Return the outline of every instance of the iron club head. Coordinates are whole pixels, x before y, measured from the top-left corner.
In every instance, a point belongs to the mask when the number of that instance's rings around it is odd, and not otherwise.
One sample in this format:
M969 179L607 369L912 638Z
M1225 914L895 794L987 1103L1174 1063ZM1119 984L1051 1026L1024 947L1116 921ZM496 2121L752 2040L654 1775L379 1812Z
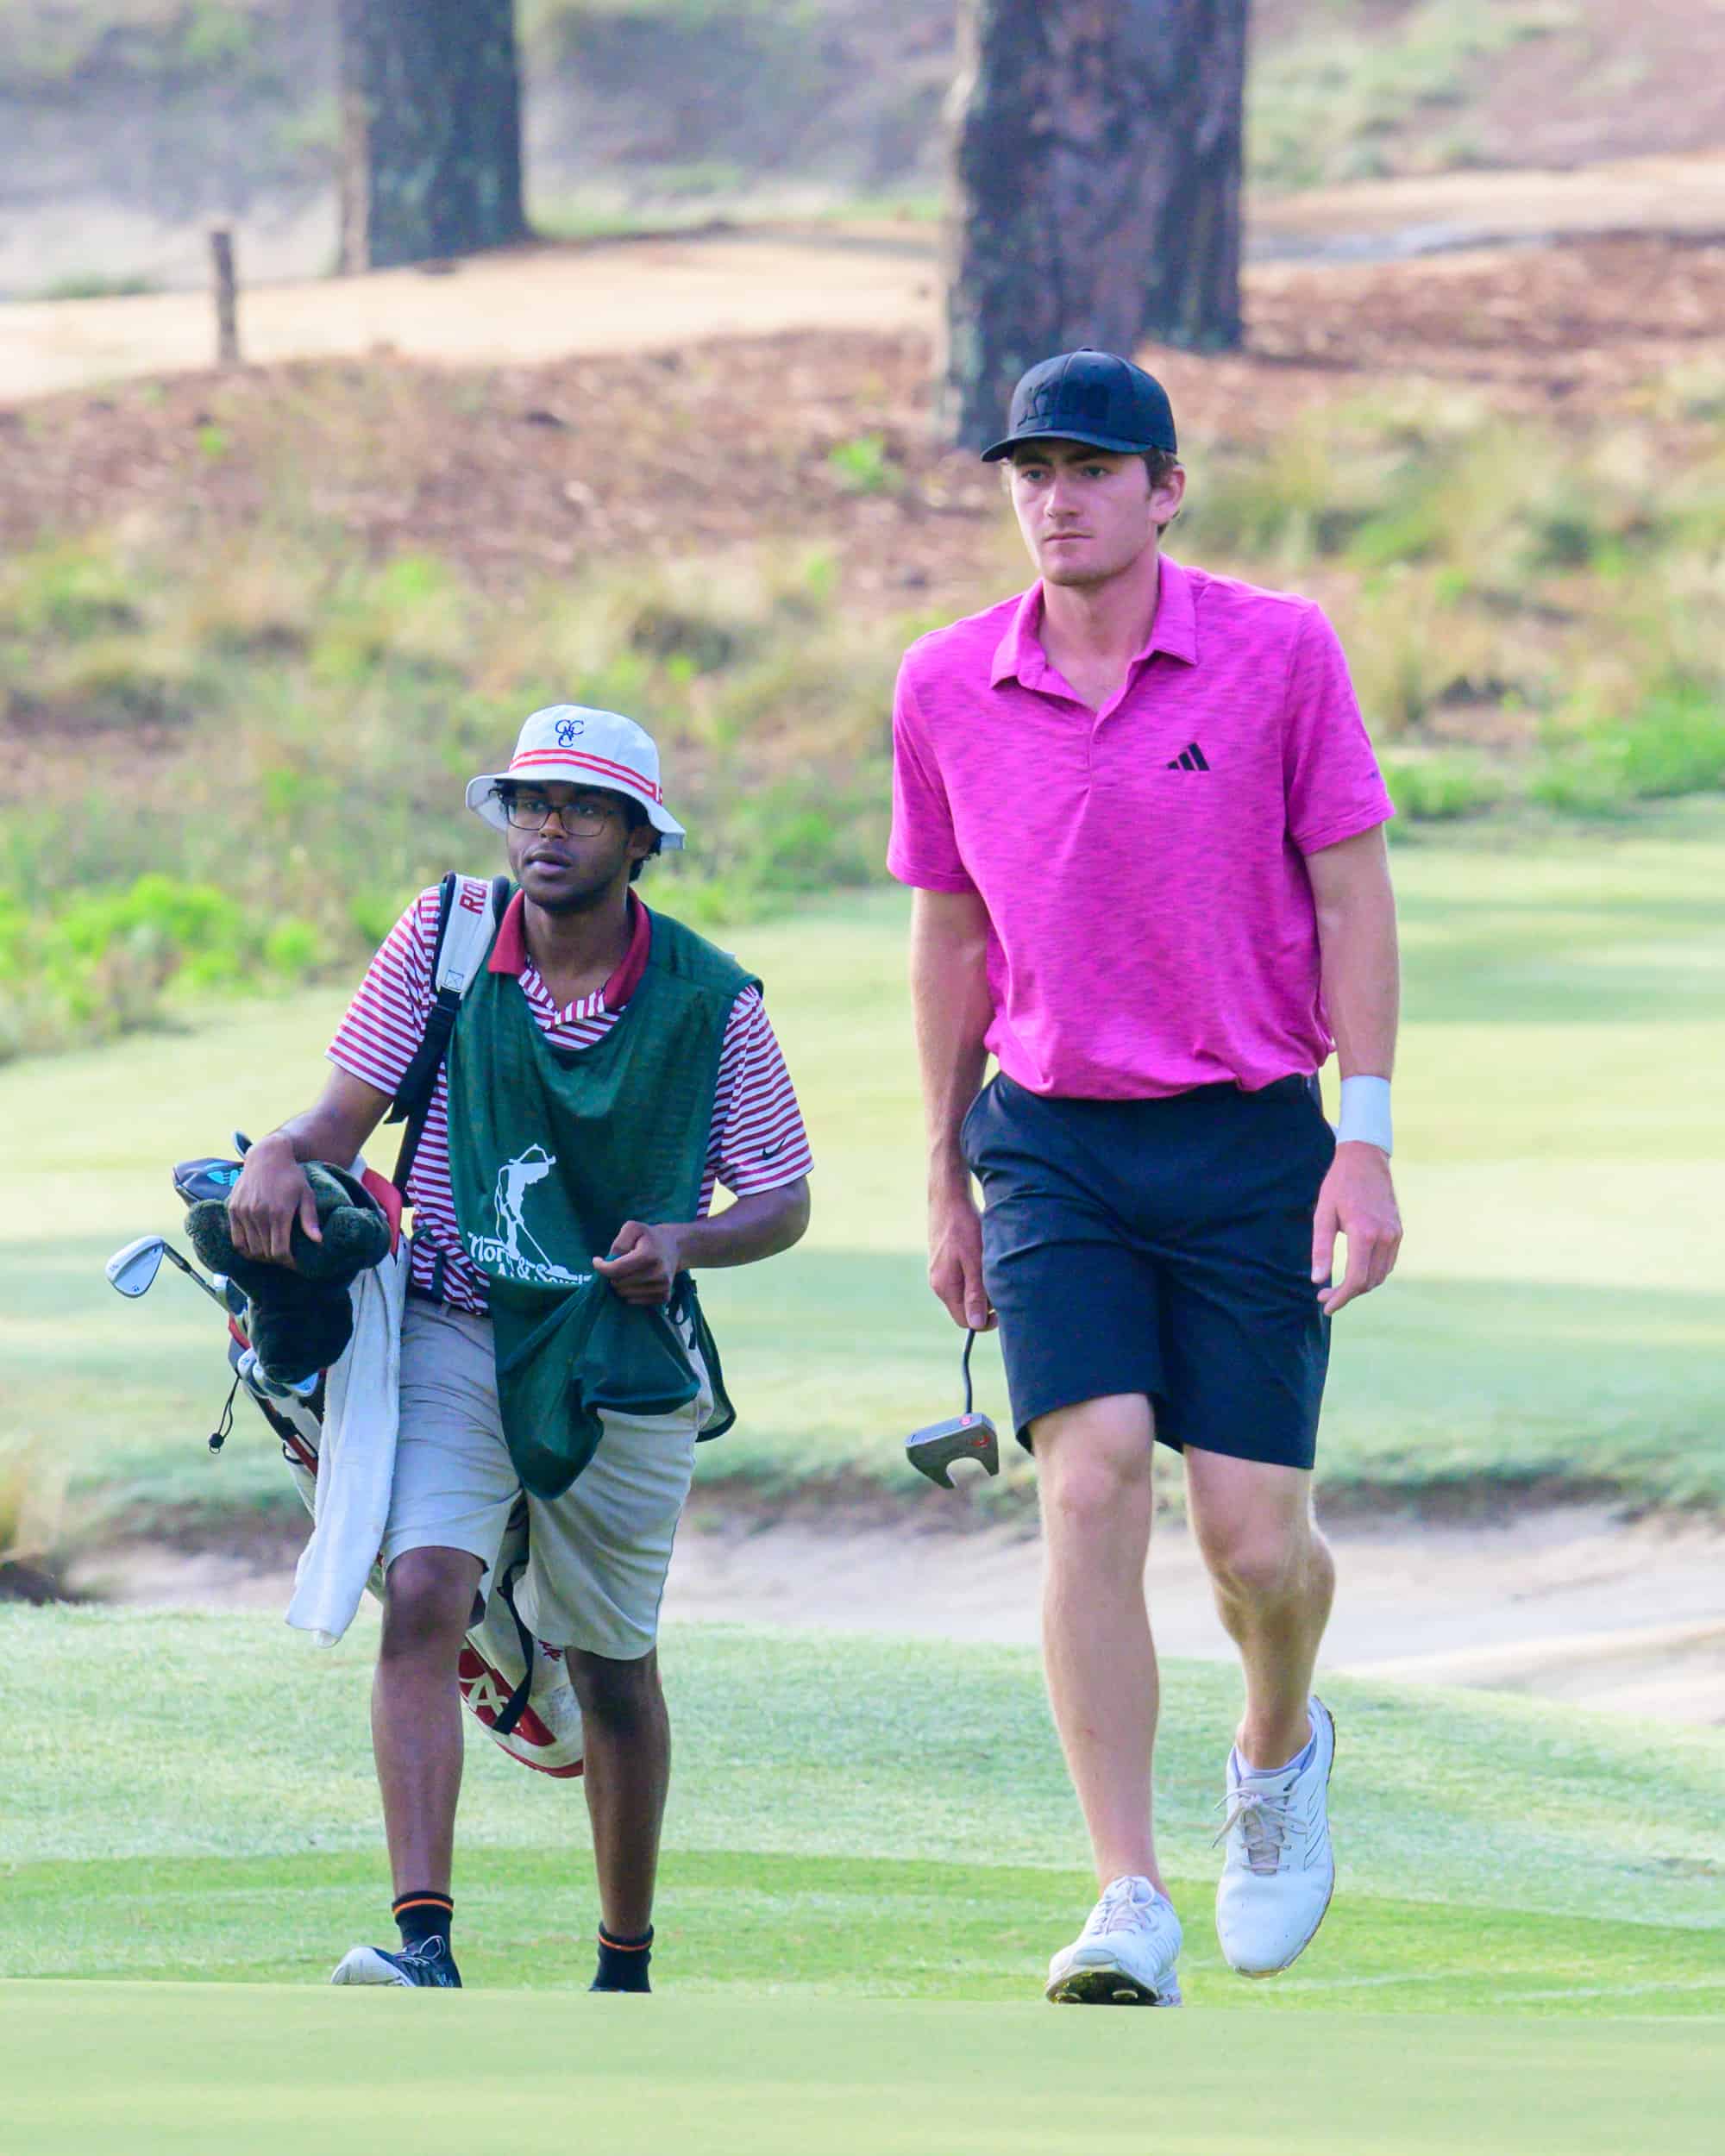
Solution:
M104 1268L106 1278L117 1292L132 1300L141 1296L150 1288L157 1275L166 1248L164 1238L147 1235L135 1239L110 1257Z
M153 1284L164 1257L227 1313L229 1307L224 1294L194 1265L188 1261L162 1236L143 1236L126 1246L105 1262L104 1275L117 1291L132 1300L142 1296Z

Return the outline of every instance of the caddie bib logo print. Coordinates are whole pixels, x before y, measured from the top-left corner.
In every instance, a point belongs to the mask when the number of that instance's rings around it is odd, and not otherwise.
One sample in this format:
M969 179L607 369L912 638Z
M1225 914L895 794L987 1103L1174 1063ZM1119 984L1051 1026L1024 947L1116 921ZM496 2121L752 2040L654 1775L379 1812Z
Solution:
M594 1275L589 1271L577 1273L556 1263L533 1235L524 1217L528 1194L549 1178L558 1163L543 1144L534 1144L499 1168L491 1204L497 1225L495 1236L469 1238L469 1247L475 1262L491 1275L525 1285L558 1288L573 1288L587 1284Z

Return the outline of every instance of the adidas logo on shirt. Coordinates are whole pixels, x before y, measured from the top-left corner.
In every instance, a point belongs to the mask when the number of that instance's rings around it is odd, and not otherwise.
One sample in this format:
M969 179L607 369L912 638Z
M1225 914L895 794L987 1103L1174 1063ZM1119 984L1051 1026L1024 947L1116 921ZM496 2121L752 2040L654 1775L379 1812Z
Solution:
M1165 768L1192 771L1208 771L1211 768L1198 744L1195 742L1188 746L1176 758L1170 760Z

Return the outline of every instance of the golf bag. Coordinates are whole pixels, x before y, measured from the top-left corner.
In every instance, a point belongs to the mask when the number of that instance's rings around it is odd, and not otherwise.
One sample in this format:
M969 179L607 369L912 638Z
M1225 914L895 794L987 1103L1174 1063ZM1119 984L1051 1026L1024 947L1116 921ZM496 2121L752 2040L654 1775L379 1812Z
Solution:
M466 1635L458 1664L458 1686L466 1708L506 1753L524 1764L561 1779L581 1775L583 1744L580 1709L561 1649L536 1639L517 1611L513 1591L528 1555L528 1508L522 1499L511 1514L494 1569L492 1591L483 1618ZM268 1395L254 1376L239 1378L280 1442L282 1456L308 1514L315 1514L323 1388L306 1399ZM229 1354L236 1369L246 1351L243 1332L235 1323ZM367 1585L380 1600L383 1591L382 1567L374 1565Z
M492 1592L483 1617L467 1634L457 1668L461 1695L467 1709L508 1755L538 1771L562 1779L581 1774L583 1747L580 1709L561 1650L536 1639L516 1609L514 1589L528 1559L528 1509L524 1497L512 1512L493 1570ZM406 1124L392 1180L367 1169L361 1181L389 1219L394 1251L409 1175L464 993L486 956L509 881L463 878L451 872L442 881L434 968L436 1003L387 1119ZM245 1300L229 1288L229 1358L236 1389L245 1389L279 1442L283 1457L302 1501L315 1518L325 1390L323 1375L304 1388L277 1386L260 1367L245 1331ZM238 1163L199 1160L175 1169L175 1186L185 1200L225 1194L239 1174ZM382 1599L382 1567L373 1566L367 1586Z

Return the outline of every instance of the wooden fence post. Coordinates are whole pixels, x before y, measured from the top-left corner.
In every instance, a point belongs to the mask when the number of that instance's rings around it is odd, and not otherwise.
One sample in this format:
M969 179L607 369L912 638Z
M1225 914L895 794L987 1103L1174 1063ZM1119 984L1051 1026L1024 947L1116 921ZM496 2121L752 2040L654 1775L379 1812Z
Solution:
M217 329L217 366L232 368L241 364L237 323L237 292L231 229L219 226L210 233Z

